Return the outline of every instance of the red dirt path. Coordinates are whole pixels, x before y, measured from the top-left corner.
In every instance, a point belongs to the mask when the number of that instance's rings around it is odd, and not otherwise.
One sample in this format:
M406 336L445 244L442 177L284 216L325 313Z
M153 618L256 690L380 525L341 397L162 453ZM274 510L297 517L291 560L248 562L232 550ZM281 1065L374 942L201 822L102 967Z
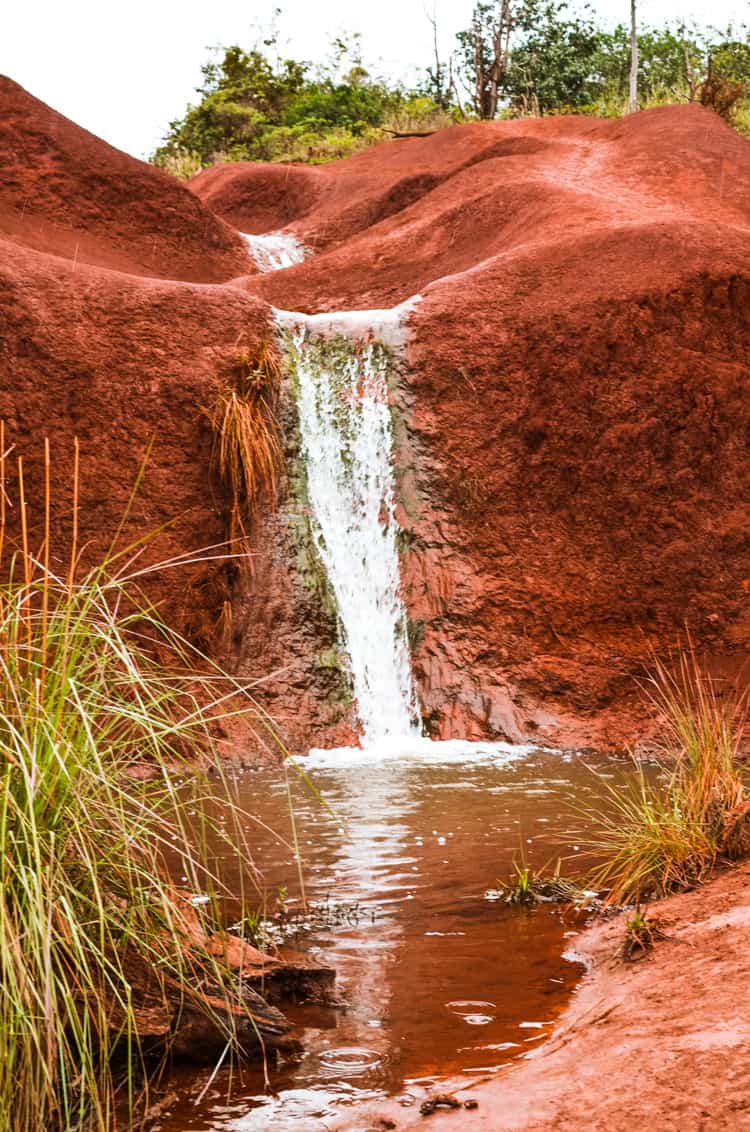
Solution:
M8 159L0 176L0 311L3 363L0 409L19 448L33 467L46 432L63 461L78 433L89 465L89 533L96 539L109 531L151 435L157 441L139 515L141 524L180 518L157 545L173 554L223 537L223 503L211 478L205 410L237 350L271 332L268 304L307 311L391 305L420 291L406 369L395 395L401 522L411 539L403 565L405 599L415 631L415 672L434 733L468 737L538 735L553 741L620 745L642 726L633 679L651 654L676 642L687 623L699 647L727 669L741 664L750 642L750 440L750 145L708 111L696 106L664 108L619 121L566 118L468 125L375 147L348 160L317 168L238 164L207 169L186 187L92 137L7 80L0 80L0 134ZM211 637L213 650L247 676L277 673L264 695L296 747L346 734L347 718L323 659L333 626L301 574L287 523L294 499L258 515L252 574L164 587L164 597L206 636L223 600L234 605L233 639ZM295 233L317 253L303 264L268 276L254 271L236 229L259 232L281 227Z

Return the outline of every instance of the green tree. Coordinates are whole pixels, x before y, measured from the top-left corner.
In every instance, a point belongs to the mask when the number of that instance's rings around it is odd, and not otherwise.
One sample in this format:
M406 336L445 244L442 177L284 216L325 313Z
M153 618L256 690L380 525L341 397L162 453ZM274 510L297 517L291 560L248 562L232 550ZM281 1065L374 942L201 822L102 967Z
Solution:
M656 100L673 100L690 97L691 85L697 89L705 60L706 48L701 34L695 29L689 30L683 26L672 28L668 26L659 29L641 28L638 39L638 90L641 104ZM611 32L600 32L599 47L595 65L599 78L600 96L624 99L628 97L629 80L631 61L631 32L629 26L619 25Z
M565 3L526 1L517 18L515 39L507 72L502 87L503 94L512 108L521 113L545 114L553 110L585 107L593 101L602 83L597 68L602 33L589 15L569 14Z
M750 33L744 40L732 37L732 28L728 28L725 36L710 45L708 49L709 62L712 70L729 80L750 84Z
M309 67L307 63L286 59L275 65L258 49L246 52L236 45L224 50L221 60L208 63L202 67L203 83L197 92L202 96L197 105L189 106L184 117L171 123L164 143L157 155L180 149L198 155L202 163L209 164L218 153L239 157L250 156L271 124L280 122L296 96L304 89Z
M200 100L188 107L184 116L172 123L161 147L157 151L153 160L169 168L191 170L218 160L291 160L318 161L346 155L370 140L376 140L385 123L403 113L410 119L427 119L441 109L431 100L371 75L363 63L358 35L335 38L329 59L315 68L311 63L278 56L276 32L272 32L259 46L248 52L236 45L222 50L220 55L202 68L203 81L197 92Z
M497 114L500 95L507 72L510 54L510 40L518 13L525 5L525 0L481 0L474 5L470 27L458 33L458 70L468 87L470 101L474 114L481 119L493 119Z

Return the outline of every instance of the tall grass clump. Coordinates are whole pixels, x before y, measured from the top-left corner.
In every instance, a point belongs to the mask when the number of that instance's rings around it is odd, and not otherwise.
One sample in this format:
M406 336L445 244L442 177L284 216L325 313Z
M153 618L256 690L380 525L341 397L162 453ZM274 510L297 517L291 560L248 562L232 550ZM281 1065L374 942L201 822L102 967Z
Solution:
M41 547L32 549L20 458L15 471L18 499L10 499L3 432L0 428L0 741L0 1128L21 1132L104 1132L117 1126L117 1111L129 1126L143 1102L151 1056L140 1034L143 1001L168 1018L191 1005L212 1014L230 1050L236 1042L237 991L196 925L190 894L206 894L214 909L222 881L209 861L208 840L230 842L252 877L254 868L240 835L243 818L226 802L211 825L208 777L195 774L190 756L211 751L209 713L221 713L223 701L210 677L168 675L152 658L150 645L157 638L170 643L183 664L191 658L136 593L134 555L115 551L85 568L78 550L77 447L70 558L62 572L51 566L49 445L45 445L45 498ZM20 513L20 534L11 539L8 521L12 502ZM175 770L189 771L191 787L176 785ZM133 775L146 761L152 770L148 782ZM180 890L169 881L175 874L182 878Z
M229 537L231 541L247 538L247 521L252 507L260 493L265 491L272 495L277 491L283 459L283 452L277 415L277 403L281 372L278 356L272 347L263 346L256 358L240 351L235 357L230 378L219 386L214 405L209 414L213 435L213 460L215 469L230 499Z
M658 662L648 689L662 732L655 752L660 774L649 777L641 765L628 789L622 791L603 780L607 809L597 817L598 829L588 844L602 860L589 881L593 887L608 889L611 903L629 903L654 898L698 884L721 856L735 855L729 836L745 818L748 800L740 769L742 750L746 732L747 702L745 697L729 699L720 696L713 680L703 672L691 647L680 659L674 672Z
M165 172L173 176L179 180L186 181L199 173L203 169L203 164L199 155L186 149L177 147L169 152L162 153L154 163Z

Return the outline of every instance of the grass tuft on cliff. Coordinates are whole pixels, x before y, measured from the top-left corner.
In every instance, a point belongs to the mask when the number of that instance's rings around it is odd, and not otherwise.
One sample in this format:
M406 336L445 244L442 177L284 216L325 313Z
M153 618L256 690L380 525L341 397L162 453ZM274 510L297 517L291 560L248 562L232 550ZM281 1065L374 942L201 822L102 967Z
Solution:
M654 782L640 766L630 787L624 792L602 779L608 808L597 817L598 829L587 844L603 860L590 879L591 888L608 889L610 903L636 903L690 887L701 881L720 857L731 857L747 850L748 795L740 771L741 753L747 729L747 698L727 699L719 695L715 683L703 672L692 650L682 655L675 672L658 663L650 685L651 697L663 731L656 755L662 771Z
M247 537L247 521L253 505L261 492L265 491L272 495L277 491L283 459L283 452L276 410L281 370L275 349L263 346L258 357L254 358L243 352L236 354L230 379L219 386L213 408L209 413L213 434L213 460L215 469L230 498L229 533L230 542Z
M152 1010L174 1012L175 1000L210 1016L232 1050L239 1002L224 967L193 929L200 912L217 914L216 899L225 892L208 852L207 839L230 845L252 879L254 869L240 830L247 819L224 800L214 823L208 801L217 789L193 767L197 748L207 759L212 749L209 716L221 716L223 700L210 677L169 675L153 660L151 646L157 640L189 663L190 651L137 596L133 547L82 569L78 547L77 448L70 558L60 573L51 566L49 445L45 445L44 535L38 552L31 547L21 459L14 470L21 530L12 540L8 524L11 502L3 429L0 425L0 894L0 1128L23 1132L103 1132L116 1126L116 1111L129 1122L143 1102L151 1055L141 1040L140 996L146 987ZM183 770L187 781L178 787L174 772ZM145 762L151 772L147 781L139 774ZM180 892L169 879L182 876ZM210 986L211 1004L200 992ZM190 894L205 902L195 909Z

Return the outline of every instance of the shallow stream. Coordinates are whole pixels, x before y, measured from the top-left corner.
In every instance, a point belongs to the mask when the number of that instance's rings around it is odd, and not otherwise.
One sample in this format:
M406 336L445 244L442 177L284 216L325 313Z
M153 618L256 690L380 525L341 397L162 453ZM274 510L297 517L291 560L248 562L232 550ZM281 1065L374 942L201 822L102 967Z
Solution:
M293 942L336 968L343 1009L295 1008L285 1010L302 1028L305 1051L300 1063L283 1065L271 1074L276 1097L264 1095L262 1071L250 1067L227 1100L228 1077L219 1072L199 1105L194 1104L211 1074L191 1072L177 1082L183 1100L162 1126L164 1131L247 1132L264 1129L324 1132L326 1119L358 1101L390 1095L416 1105L428 1088L448 1079L479 1078L543 1043L583 971L573 953L582 922L557 904L516 909L490 898L497 879L506 880L517 860L539 867L560 857L578 857L584 812L595 806L603 788L590 759L550 752L488 748L469 762L448 754L384 760L361 755L309 771L333 815L302 782L294 787L294 809L309 903L328 909ZM246 771L235 782L244 806L274 829L289 837L288 796L278 771ZM301 907L295 857L268 833L252 834L265 869L270 909L279 888L286 886L288 912ZM627 765L597 759L598 774L626 782ZM576 869L574 860L563 861L563 873Z

